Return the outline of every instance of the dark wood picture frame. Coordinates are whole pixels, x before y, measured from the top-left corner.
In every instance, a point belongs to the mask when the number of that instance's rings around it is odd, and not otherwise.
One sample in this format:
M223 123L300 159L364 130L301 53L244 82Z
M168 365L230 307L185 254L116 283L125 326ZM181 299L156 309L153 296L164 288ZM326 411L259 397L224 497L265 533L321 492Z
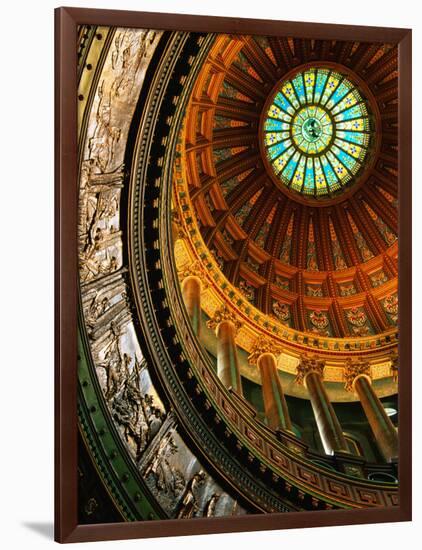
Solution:
M304 23L121 11L72 8L58 8L55 12L55 237L55 541L62 542L93 541L97 540L262 530L336 525L407 521L411 519L411 300L411 31L407 29ZM78 24L88 24L173 30L290 36L365 41L382 41L397 44L399 59L399 270L400 333L399 352L401 366L399 396L400 409L399 494L399 507L342 511L313 511L206 519L154 521L92 525L78 525L77 512L77 230L77 131L76 29Z

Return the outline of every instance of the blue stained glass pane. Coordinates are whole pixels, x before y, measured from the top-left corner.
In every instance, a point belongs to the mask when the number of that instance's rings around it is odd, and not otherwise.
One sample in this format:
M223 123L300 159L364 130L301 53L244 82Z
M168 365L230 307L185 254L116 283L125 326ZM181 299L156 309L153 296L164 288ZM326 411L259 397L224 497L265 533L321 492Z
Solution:
M294 147L291 147L288 149L273 161L273 165L276 172L277 173L279 173L286 165L288 160L294 153Z
M329 77L322 96L321 101L322 104L326 104L329 99L334 92L338 85L340 80L340 75L339 75L335 73L331 73Z
M307 103L310 104L313 102L313 96L314 92L315 80L316 76L314 70L309 70L311 71L307 71L304 75L304 80L306 92Z
M352 170L356 163L356 160L345 152L341 150L334 146L332 148L333 155L334 153L340 161L348 168Z
M368 141L369 141L369 137L365 134L357 132L345 131L338 131L337 134L338 137L347 141L358 144L363 144L367 145Z
M353 119L362 116L362 110L361 105L356 105L352 107L335 116L335 120L338 121L343 121Z
M327 71L325 71L319 70L317 74L317 75L314 94L314 103L318 103L320 99L325 86L325 85L328 75Z
M294 114L294 109L291 104L284 95L283 95L279 92L278 92L274 99L274 103L281 109L290 114Z
M313 163L313 159L309 158L308 158L306 166L305 179L304 183L304 187L313 190L315 186L314 169Z
M290 160L287 164L287 165L283 171L282 176L285 178L290 182L296 169L298 163L298 159L299 155L295 154Z
M281 121L276 120L272 119L267 119L265 122L264 127L265 131L283 131L283 122Z
M300 102L302 105L306 103L305 91L304 86L302 74L301 72L292 82L294 86L295 90Z
M301 191L303 183L305 167L306 160L304 156L301 156L296 170L293 177L292 184L292 188L298 191Z
M271 159L274 159L279 156L291 145L291 140L287 140L272 146L268 148L268 152L269 154Z
M325 157L322 157L321 160L323 170L327 181L330 187L335 184L338 180L336 174L332 168L330 164Z
M346 94L350 89L349 85L348 87L343 81L338 87L332 96L330 100L331 103L332 101L332 105L335 106Z

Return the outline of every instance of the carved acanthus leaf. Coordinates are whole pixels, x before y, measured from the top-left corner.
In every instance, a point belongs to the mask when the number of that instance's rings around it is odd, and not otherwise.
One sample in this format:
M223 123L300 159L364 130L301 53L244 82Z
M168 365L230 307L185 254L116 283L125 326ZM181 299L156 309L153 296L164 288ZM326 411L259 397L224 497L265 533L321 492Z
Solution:
M370 364L361 360L353 361L352 359L348 359L346 363L344 372L345 386L346 391L353 391L353 384L356 378L361 375L370 376Z
M181 282L185 279L190 276L194 276L200 278L202 285L202 289L207 288L208 285L202 264L198 261L196 261L181 269L178 273L179 279Z
M259 357L265 353L270 353L276 355L281 354L281 348L274 343L271 339L261 336L256 340L250 353L248 357L248 362L252 365L256 365Z
M216 329L219 324L223 321L228 321L232 322L237 330L243 325L238 319L235 313L229 310L226 305L224 305L215 311L213 316L207 323L208 328Z
M314 372L318 374L323 377L325 365L325 361L324 361L317 356L309 356L306 354L300 357L300 360L296 368L296 377L295 382L300 385L303 385L306 377L309 373Z

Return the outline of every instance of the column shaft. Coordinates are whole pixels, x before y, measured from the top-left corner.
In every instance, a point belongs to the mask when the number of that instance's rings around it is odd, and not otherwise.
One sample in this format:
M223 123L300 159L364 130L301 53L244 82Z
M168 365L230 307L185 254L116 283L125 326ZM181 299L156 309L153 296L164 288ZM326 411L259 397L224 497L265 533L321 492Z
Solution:
M195 334L199 337L200 335L201 313L200 299L201 291L201 282L199 278L195 276L187 276L182 283L182 293L185 305L193 328Z
M261 374L262 388L265 412L269 427L273 429L281 428L285 430L292 431L292 425L286 401L277 370L275 356L271 353L264 353L259 356L257 363Z
M355 379L354 386L359 398L380 450L386 461L389 462L398 457L398 434L393 424L387 414L379 399L375 393L369 380L364 376L360 376Z
M237 354L237 350L235 341L236 329L233 323L227 320L222 320L217 327L217 369L219 378L227 388L231 387L242 395L242 391L239 364Z
M323 445L326 453L330 455L338 451L345 452L349 452L348 447L339 422L332 406L330 402L321 377L317 372L311 372L306 376L305 383L309 393L314 414Z

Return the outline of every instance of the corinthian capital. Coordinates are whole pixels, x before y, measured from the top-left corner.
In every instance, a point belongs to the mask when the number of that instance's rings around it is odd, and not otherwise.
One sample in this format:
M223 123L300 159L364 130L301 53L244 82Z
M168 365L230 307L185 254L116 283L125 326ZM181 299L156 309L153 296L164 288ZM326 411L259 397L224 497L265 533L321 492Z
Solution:
M215 311L213 317L207 321L207 327L212 329L216 329L219 324L223 321L230 321L235 327L237 331L243 325L237 318L235 314L227 308L228 307L224 305Z
M397 351L395 351L390 355L391 365L391 371L394 381L396 382L398 381L399 371L399 357Z
M325 366L325 362L317 356L309 356L305 354L300 357L299 363L296 369L296 377L295 382L303 386L306 376L312 372L319 374L322 378L323 376Z
M354 361L351 359L347 359L345 366L344 374L345 384L345 389L348 391L353 391L353 384L355 380L358 376L363 375L370 377L370 364L361 360Z
M255 341L250 354L248 357L248 360L251 365L256 365L259 357L265 353L270 353L276 355L281 353L281 348L277 346L271 339L261 336Z
M202 264L198 260L190 264L186 267L181 269L178 273L179 278L181 282L189 276L193 276L198 277L201 281L203 290L208 286L206 280L204 270Z

